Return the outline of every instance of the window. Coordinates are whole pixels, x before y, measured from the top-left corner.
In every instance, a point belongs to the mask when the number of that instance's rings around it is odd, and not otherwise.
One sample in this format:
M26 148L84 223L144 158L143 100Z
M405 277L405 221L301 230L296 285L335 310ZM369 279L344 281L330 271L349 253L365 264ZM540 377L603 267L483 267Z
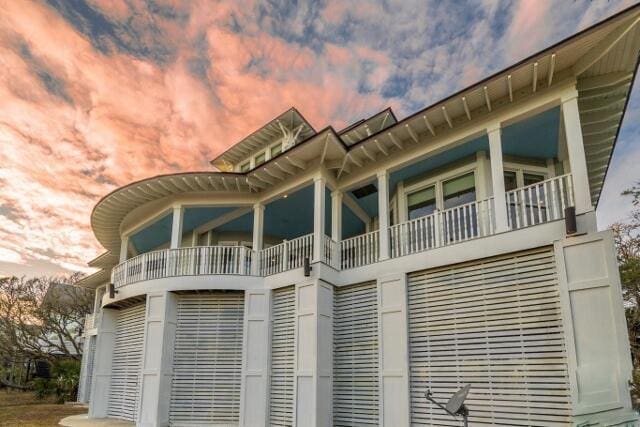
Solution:
M444 209L452 208L457 206L475 201L476 197L475 183L474 172L443 182L443 191Z
M431 186L411 193L407 196L407 202L409 219L413 219L428 215L434 212L436 208L436 199L435 186Z
M526 186L534 184L545 180L545 176L537 174L525 173L523 175L523 182L524 186Z
M250 162L246 162L242 164L241 164L239 168L240 172L246 172L250 170Z
M517 182L517 175L515 171L505 171L504 174L504 181L505 191L510 191L515 189L518 187Z
M271 147L270 150L270 157L272 158L276 156L280 153L282 152L282 144L278 144L276 145Z
M267 153L263 152L255 156L255 165L256 167L264 163L265 163L266 158L265 154Z

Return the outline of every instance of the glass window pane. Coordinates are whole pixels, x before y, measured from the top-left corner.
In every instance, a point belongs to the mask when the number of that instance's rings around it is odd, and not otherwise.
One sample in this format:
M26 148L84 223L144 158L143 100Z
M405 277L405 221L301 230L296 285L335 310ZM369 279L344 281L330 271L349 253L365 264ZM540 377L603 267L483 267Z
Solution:
M517 188L517 185L516 172L510 171L505 171L504 174L504 179L505 191L509 191L513 190Z
M545 177L542 175L536 174L524 173L523 178L524 187L525 186L531 185L539 182L544 181Z
M250 168L250 162L246 162L240 166L240 172L245 172L249 170Z
M257 166L263 164L265 161L265 154L266 153L262 152L255 157L255 165Z
M444 208L447 209L457 206L475 201L476 196L475 191L475 183L474 174L472 173L443 182Z
M278 154L282 152L282 146L283 145L279 144L274 146L270 148L270 154L272 158L276 156Z
M420 217L432 214L435 210L436 206L435 191L435 187L431 186L412 193L407 196L408 211L410 220Z

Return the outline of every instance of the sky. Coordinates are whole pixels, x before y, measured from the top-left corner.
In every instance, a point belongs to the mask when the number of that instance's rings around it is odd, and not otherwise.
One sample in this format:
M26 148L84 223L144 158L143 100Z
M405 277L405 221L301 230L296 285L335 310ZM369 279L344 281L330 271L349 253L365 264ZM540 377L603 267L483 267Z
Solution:
M509 1L478 0L465 2L413 0L301 1L198 1L68 0L30 1L0 0L0 275L38 275L89 270L85 264L103 251L89 227L91 209L104 194L132 181L159 174L210 169L209 160L281 112L295 105L317 130L331 124L339 128L391 105L400 119L631 5L632 1L535 0ZM629 215L630 201L619 194L640 179L640 145L634 142L640 134L640 96L635 85L598 209L600 229Z

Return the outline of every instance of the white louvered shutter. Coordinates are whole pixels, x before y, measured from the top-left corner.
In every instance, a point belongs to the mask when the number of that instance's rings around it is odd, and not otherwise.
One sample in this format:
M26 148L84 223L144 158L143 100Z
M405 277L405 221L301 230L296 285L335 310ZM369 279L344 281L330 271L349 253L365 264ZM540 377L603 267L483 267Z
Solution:
M112 373L108 404L108 417L118 418L136 422L139 407L140 385L144 339L145 303L119 310L116 322L116 332L112 363Z
M272 298L272 336L271 359L270 402L270 426L279 426L288 427L293 425L293 407L294 397L293 393L294 377L294 339L295 317L295 286L289 286L274 290Z
M242 344L244 305L244 293L239 291L179 295L178 299L173 371L170 405L170 425L185 425L230 426L238 425L239 419L242 360Z
M570 426L570 394L557 279L553 251L549 247L445 268L415 273L409 276L408 297L411 386L411 425L448 426L460 425L441 410L427 403L423 393L430 387L438 401L445 401L461 386L470 383L472 388L466 403L470 411L470 425L549 426Z
M377 426L379 409L378 392L378 335L377 290L376 281L363 284L334 288L334 322L333 411L335 427L368 426Z

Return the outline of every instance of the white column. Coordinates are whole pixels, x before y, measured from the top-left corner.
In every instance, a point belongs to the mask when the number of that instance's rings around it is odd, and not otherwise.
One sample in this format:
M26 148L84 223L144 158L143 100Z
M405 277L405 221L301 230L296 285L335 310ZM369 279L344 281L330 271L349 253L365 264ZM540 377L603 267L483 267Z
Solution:
M296 317L295 382L294 386L295 394L294 426L303 427L332 427L332 392L333 358L333 286L320 280L315 280L296 286Z
M508 231L507 212L505 190L501 138L501 132L500 125L497 124L487 128L490 148L490 160L494 203L495 229L497 233Z
M268 414L270 339L270 324L271 290L246 290L245 295L245 308L244 319L242 381L241 388L240 419L240 426L247 427L267 427Z
M485 151L478 151L476 154L476 188L477 196L478 200L485 200L488 196L487 187L486 182L487 184L487 172L486 163L487 157Z
M379 225L379 249L380 247L379 259L384 260L389 258L389 192L388 186L389 176L387 171L382 171L377 174L378 188L378 203Z
M173 211L170 248L175 249L180 247L182 238L183 220L184 210L182 206L174 206Z
M125 235L121 236L121 242L119 258L119 262L121 263L127 260L128 255L129 237L128 235Z
M252 247L255 252L255 257L253 258L252 271L252 275L259 275L260 269L260 252L263 248L264 224L264 216L265 206L256 202L253 208L254 213L253 226L253 240Z
M334 241L339 242L342 238L342 211L343 193L337 190L331 193L332 201L332 216L331 223L332 227L331 236Z
M92 396L89 407L89 418L102 418L107 417L108 405L108 397L111 383L112 363L113 353L115 342L117 310L113 309L103 309L98 328L98 332L94 360L94 367L91 396Z
M324 242L325 226L325 179L320 176L314 177L314 231L313 254L313 261L318 262L322 261L322 250Z
M562 103L562 111L568 155L574 189L574 194L576 213L579 214L593 210L585 152L584 147L580 122L578 103L577 101L578 93L574 90L571 95L561 99Z
M627 421L627 425L636 425L637 412L633 411L629 391L629 383L634 378L624 311L624 306L613 235L610 230L560 240L553 242L557 268L560 294L560 307L563 320L572 402L572 409L574 425L625 425L621 420Z
M168 292L155 292L147 294L143 359L141 386L140 409L138 413L138 426L165 426L169 424L169 405L171 389L174 341L176 330L177 302L175 294Z
M379 376L379 384L380 396L379 400L380 418L380 426L389 427L408 427L410 418L409 368L408 360L407 285L406 275L399 274L378 279L377 283L378 293L378 326L379 360L380 371Z

